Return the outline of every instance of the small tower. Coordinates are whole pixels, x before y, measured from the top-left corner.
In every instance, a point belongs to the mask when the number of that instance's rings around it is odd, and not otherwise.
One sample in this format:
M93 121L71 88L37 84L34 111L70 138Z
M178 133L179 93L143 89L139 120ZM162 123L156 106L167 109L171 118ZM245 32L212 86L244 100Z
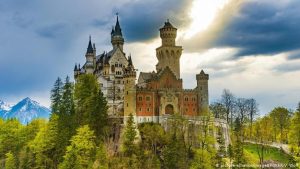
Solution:
M117 19L115 27L112 28L111 35L111 42L113 46L113 49L115 49L119 47L121 50L122 51L123 51L124 39L122 35L122 31L119 23L118 14L117 15Z
M156 66L157 72L166 68L168 66L175 75L177 79L180 79L180 59L182 52L182 47L180 46L176 46L175 40L177 35L177 28L174 27L168 20L160 30L160 36L162 40L162 45L156 49L156 55L158 60L158 64Z
M202 112L202 115L208 111L209 103L208 88L208 84L209 76L210 75L206 74L202 69L200 73L196 75L197 83L197 88L196 88L198 95L198 112L200 116Z
M78 67L77 64L75 64L74 71L74 79L76 80L80 73L80 64Z
M130 114L132 114L135 118L136 114L136 85L135 87L136 72L133 66L132 61L130 55L128 59L129 60L129 64L127 68L125 68L124 75L124 97L124 124L126 124L126 122Z
M87 50L86 55L85 54L86 60L85 67L84 67L87 74L92 74L94 71L95 67L96 53L96 49L93 48L91 40L91 35L89 38L89 42Z

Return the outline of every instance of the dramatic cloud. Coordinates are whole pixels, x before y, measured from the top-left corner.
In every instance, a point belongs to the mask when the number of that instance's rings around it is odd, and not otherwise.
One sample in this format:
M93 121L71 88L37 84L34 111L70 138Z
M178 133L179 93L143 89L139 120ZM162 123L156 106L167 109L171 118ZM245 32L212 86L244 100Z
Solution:
M298 30L300 26L300 1L291 1L283 6L279 6L273 2L250 1L243 4L240 10L232 19L231 23L224 28L222 32L222 36L216 41L216 45L221 46L229 46L241 49L237 54L237 56L243 56L259 54L265 54L269 55L299 49L300 45L300 33Z

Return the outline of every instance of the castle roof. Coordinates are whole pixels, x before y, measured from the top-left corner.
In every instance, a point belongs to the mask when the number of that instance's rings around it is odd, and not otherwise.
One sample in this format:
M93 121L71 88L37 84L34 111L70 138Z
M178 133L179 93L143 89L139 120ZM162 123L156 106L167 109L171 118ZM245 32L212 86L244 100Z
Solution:
M91 42L91 35L89 38L89 42L87 50L86 54L87 53L88 54L89 53L93 53L94 51L94 49Z

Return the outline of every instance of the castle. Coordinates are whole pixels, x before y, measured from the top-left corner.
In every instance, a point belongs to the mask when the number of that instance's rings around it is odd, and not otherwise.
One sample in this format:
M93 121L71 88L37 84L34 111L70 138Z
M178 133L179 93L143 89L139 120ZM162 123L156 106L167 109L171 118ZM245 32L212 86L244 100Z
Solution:
M121 117L125 122L130 113L134 116L137 123L152 122L161 123L163 119L173 114L177 113L187 117L197 117L203 115L208 109L209 100L208 93L208 85L209 75L202 70L196 75L197 85L194 89L183 89L183 82L180 76L180 60L183 48L176 45L177 30L169 21L165 22L163 27L159 29L162 42L160 47L156 48L156 55L158 62L156 65L156 71L150 72L140 72L137 82L136 81L137 73L130 55L127 57L123 50L124 40L121 27L117 15L117 21L111 32L111 38L112 50L108 52L104 52L100 55L96 55L96 49L95 44L92 44L90 37L86 54L86 63L82 66L76 64L74 70L74 77L75 79L82 74L94 74L97 78L100 84L101 89L108 102L108 113L110 117Z

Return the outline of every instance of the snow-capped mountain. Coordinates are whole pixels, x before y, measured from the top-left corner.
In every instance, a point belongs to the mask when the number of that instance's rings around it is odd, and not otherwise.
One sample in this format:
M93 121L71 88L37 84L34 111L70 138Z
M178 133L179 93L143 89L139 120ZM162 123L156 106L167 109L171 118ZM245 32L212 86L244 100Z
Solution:
M1 100L0 101L0 112L1 110L8 111L11 109L11 105L8 104Z
M11 106L3 101L1 99L0 102L0 117L3 117L11 108Z
M38 118L44 118L48 119L51 111L47 108L41 105L37 102L27 97L19 102L15 105L11 107L7 106L9 107L5 106L6 110L2 109L3 111L2 115L0 114L1 117L5 119L11 118L15 118L19 120L21 123L26 124L32 121L33 119ZM0 110L1 112L1 108Z

